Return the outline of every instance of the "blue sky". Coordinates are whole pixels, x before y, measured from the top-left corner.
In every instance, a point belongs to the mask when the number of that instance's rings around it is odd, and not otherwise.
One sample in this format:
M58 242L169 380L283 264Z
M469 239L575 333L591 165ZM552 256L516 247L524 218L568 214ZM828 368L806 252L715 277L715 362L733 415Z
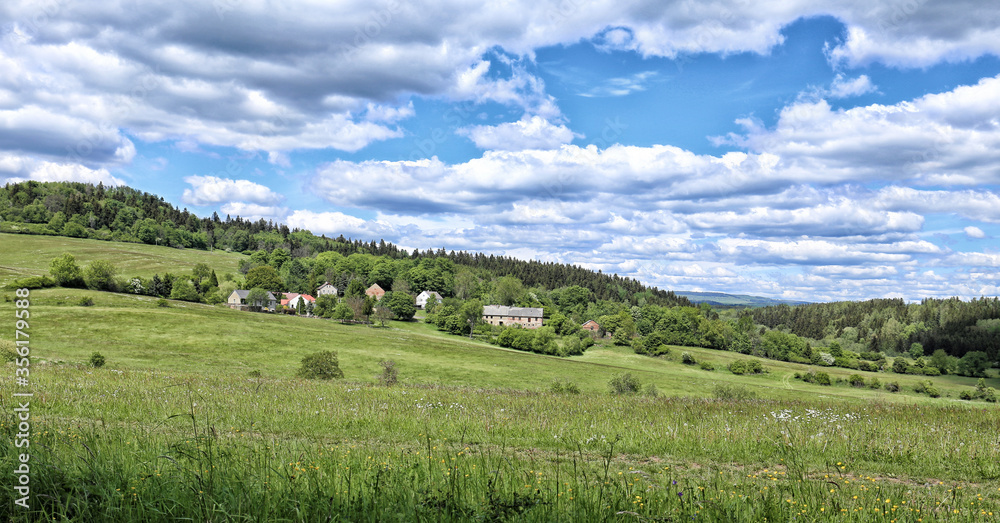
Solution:
M360 2L272 4L264 1L48 3L14 0L0 8L0 181L69 180L131 185L198 213L272 219L319 234L391 241L407 248L461 249L577 264L669 289L731 292L813 301L886 297L1000 295L1000 11L975 2L840 0L820 9L805 1L758 3L746 0L586 2Z

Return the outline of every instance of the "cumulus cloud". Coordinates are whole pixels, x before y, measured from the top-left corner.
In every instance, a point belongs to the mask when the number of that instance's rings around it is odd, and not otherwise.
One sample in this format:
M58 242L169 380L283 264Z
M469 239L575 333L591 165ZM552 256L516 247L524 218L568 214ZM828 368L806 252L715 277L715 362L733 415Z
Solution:
M828 92L829 96L835 98L845 98L863 95L876 90L875 86L867 75L861 75L857 78L849 79L842 74L838 74L835 78Z
M571 142L575 138L583 136L573 132L564 125L556 125L538 116L533 116L514 122L510 122L492 126L475 126L459 129L457 133L469 137L480 149L507 151L518 151L528 149L554 149Z
M280 194L263 185L245 180L236 180L221 178L214 176L188 176L183 180L193 187L185 190L182 195L182 201L189 204L201 206L226 202L246 202L264 205L274 204L281 201L285 198Z

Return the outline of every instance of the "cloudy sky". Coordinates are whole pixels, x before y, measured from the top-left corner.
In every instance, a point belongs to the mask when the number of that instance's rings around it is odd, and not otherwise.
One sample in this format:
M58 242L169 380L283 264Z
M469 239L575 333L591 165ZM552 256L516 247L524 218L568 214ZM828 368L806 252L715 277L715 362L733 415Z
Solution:
M1000 10L980 0L859 0L758 2L746 0L378 1L135 1L5 0L0 8L0 181L65 180L127 184L197 213L272 219L322 234L391 241L405 247L460 249L571 263L621 274L667 289L720 291L816 301L881 297L1000 295Z

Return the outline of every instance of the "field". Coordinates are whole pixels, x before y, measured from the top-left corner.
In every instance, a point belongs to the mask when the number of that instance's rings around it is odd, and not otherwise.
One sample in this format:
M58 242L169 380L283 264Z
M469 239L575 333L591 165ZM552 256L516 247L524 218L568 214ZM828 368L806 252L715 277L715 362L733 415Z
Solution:
M958 401L958 392L975 386L975 379L947 376L932 379L944 396L936 399L912 392L919 377L861 372L867 380L900 381L902 392L806 384L791 377L810 367L760 359L770 372L762 376L735 376L722 367L740 354L679 347L667 359L638 356L625 349L599 343L582 357L556 358L507 350L438 332L426 324L393 322L385 329L313 319L240 312L218 307L171 301L166 309L145 297L56 288L31 292L31 514L18 511L11 488L0 489L0 516L37 521L758 521L992 521L1000 514L1000 410L990 403ZM141 270L139 262L123 273L184 272L197 261L211 264L219 273L234 270L238 255L158 248L158 264ZM14 274L42 274L64 238L22 237L34 261L3 248L0 263ZM1 379L0 469L14 471L18 454L13 380ZM303 354L336 349L346 378L330 383L293 377ZM78 258L142 255L148 247L79 240L66 247ZM609 378L624 371L659 389L660 396L614 396L606 393ZM11 339L14 327L13 291L0 291L0 338ZM398 363L400 383L391 387L376 385L380 359ZM710 372L679 362L682 350L719 368ZM582 394L550 392L555 379L576 383ZM95 350L106 356L107 366L95 369L84 364ZM846 378L853 370L826 368L833 378ZM74 306L84 294L94 299L93 307ZM717 393L720 384L738 392L735 398Z
M112 242L64 237L0 233L0 287L23 277L48 275L50 261L66 252L73 254L79 267L85 267L91 262L98 259L112 261L119 270L121 277L151 277L155 274L190 272L196 263L204 263L216 271L219 279L227 272L237 273L238 261L246 257L241 254L216 251L211 252L189 249L178 249L159 247L152 245Z

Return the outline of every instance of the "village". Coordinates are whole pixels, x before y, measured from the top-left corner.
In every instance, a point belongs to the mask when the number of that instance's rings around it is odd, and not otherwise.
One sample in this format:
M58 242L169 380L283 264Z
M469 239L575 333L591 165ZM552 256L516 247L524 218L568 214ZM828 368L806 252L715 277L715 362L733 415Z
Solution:
M264 299L252 299L251 290L236 289L227 297L227 305L232 309L264 312L287 313L303 311L305 316L311 316L316 304L317 298L309 294L295 293L279 293L280 299L268 290ZM518 326L528 329L536 329L544 325L543 308L527 307L516 307L500 305L487 305L483 307L482 322L497 326ZM440 303L444 300L439 292L429 290L425 290L414 298L414 305L417 309L425 310L429 301ZM385 296L386 292L379 284L373 284L365 290L365 295L377 303ZM338 288L326 282L316 290L316 295L320 297L324 296L339 297ZM582 328L596 333L601 328L594 320L588 320Z

